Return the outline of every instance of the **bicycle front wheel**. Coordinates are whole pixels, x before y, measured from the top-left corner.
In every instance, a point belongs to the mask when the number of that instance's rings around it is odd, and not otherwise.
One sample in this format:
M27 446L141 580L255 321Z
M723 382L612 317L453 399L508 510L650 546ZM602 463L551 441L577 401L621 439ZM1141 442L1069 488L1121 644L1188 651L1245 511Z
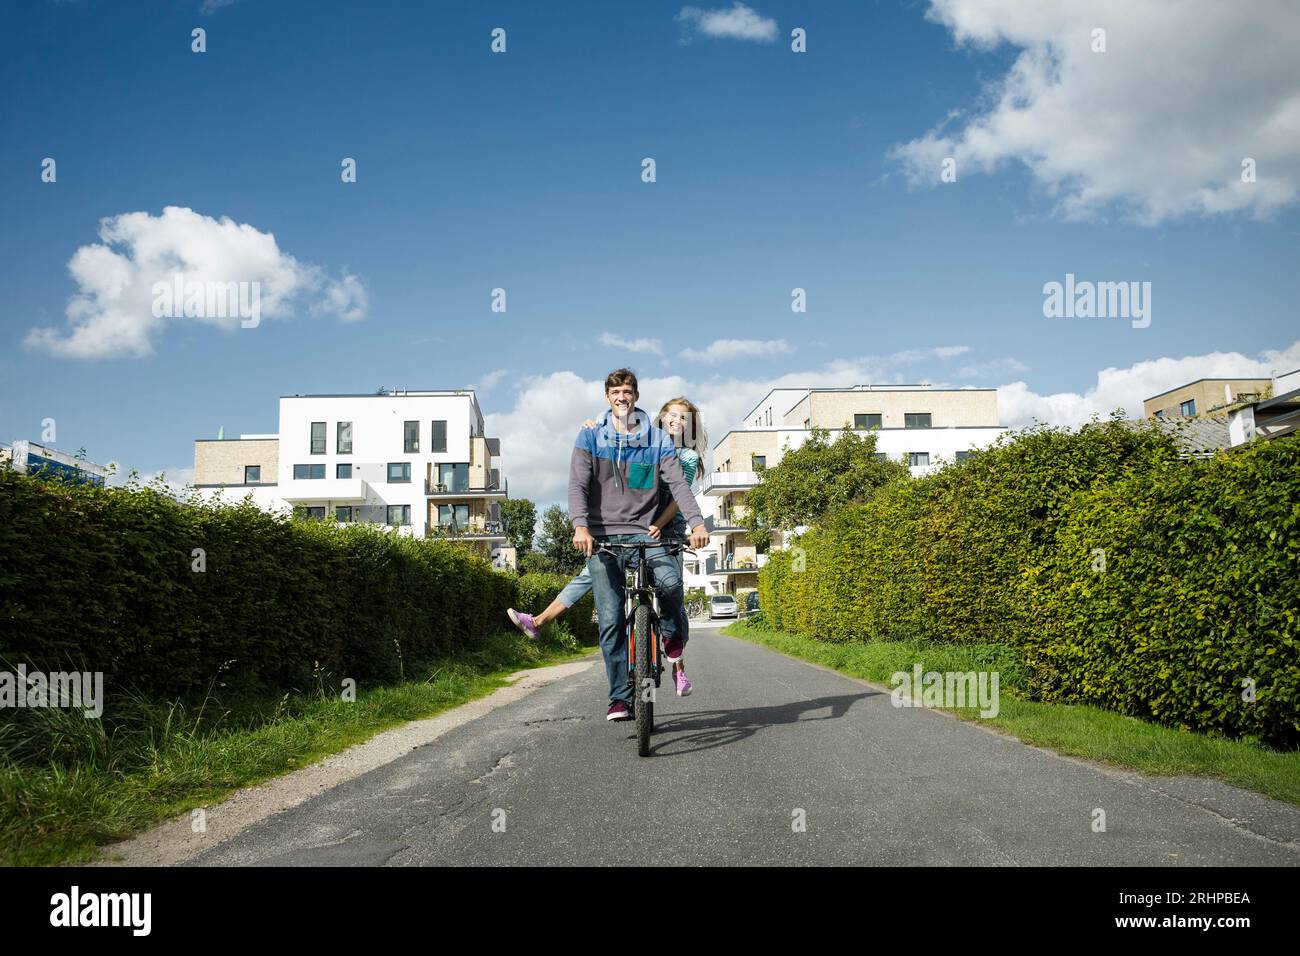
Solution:
M653 728L653 713L655 688L653 671L651 613L649 606L643 604L636 607L633 622L634 658L634 707L639 756L648 756L650 751L650 738Z

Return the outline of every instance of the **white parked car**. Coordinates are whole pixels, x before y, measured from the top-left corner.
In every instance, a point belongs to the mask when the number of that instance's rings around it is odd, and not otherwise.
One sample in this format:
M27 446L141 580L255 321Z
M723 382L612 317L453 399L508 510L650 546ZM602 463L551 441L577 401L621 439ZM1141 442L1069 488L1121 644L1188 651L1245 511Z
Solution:
M710 619L731 617L735 619L738 615L738 606L734 596L727 594L710 595L709 602L709 615Z

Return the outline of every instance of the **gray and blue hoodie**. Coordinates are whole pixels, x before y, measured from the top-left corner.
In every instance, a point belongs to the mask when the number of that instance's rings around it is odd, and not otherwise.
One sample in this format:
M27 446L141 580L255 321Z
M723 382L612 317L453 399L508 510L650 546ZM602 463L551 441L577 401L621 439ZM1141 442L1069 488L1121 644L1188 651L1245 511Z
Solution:
M614 428L610 409L594 427L580 430L571 457L568 496L570 518L574 526L586 526L593 536L644 533L659 511L658 484L662 476L690 528L701 524L703 519L684 475L675 444L667 433L654 426L644 410L636 407L628 420L634 431L623 433Z

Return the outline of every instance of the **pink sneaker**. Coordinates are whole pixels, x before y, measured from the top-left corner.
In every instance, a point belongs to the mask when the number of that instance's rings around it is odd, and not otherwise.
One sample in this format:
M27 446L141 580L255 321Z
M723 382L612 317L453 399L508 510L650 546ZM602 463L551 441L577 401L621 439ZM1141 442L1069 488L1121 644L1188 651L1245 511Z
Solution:
M539 632L531 615L519 612L510 607L507 612L509 618L522 632L530 638L536 640L539 636Z
M679 696L683 697L691 694L693 688L683 669L675 671L675 678L678 697Z

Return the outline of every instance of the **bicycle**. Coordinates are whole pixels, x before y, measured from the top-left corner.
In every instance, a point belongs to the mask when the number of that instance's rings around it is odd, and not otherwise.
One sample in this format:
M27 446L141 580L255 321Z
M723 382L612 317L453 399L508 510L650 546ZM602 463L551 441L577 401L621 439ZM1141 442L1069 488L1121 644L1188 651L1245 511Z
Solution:
M613 542L598 543L595 551L617 556L618 551L637 550L637 557L632 583L624 578L624 604L629 656L629 670L634 686L633 707L640 757L649 756L650 735L653 731L653 714L655 691L660 685L663 653L659 623L661 619L658 607L659 588L654 585L652 570L646 558L646 548L662 547L671 555L689 551L685 541L665 540L656 542L617 543Z

